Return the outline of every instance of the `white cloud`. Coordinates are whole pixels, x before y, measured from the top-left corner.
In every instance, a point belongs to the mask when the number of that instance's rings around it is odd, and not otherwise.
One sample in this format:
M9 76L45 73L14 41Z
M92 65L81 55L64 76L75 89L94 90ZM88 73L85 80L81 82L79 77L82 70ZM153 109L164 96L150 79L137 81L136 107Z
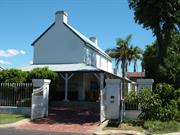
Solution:
M20 54L23 55L25 54L25 51L21 50L13 49L10 49L6 50L0 50L0 57L12 57Z
M5 61L0 59L0 64L5 65L11 65L12 63L8 61Z
M26 52L22 50L20 50L20 53L24 55L25 53L26 55Z

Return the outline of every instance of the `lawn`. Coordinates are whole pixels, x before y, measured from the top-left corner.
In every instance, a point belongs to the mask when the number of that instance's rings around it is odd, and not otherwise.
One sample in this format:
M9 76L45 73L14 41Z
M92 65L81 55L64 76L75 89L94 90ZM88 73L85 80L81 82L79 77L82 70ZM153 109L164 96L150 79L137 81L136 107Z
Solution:
M105 126L104 130L130 130L142 132L145 130L140 126L137 125L139 124L135 124L130 122L125 122L121 124L117 123L119 122L114 121L110 121L106 127Z
M150 135L153 134L172 133L170 132L180 132L180 122L174 121L163 122L159 121L144 121L146 122L138 121L127 121L121 124L118 124L120 123L114 121L110 121L106 127L105 126L104 130L131 130L135 131L144 132L144 131L148 134Z
M19 121L26 118L24 117L26 116L21 115L9 114L0 114L0 124L6 124L13 123Z
M154 133L158 134L163 133L180 132L180 122L174 121L163 122L159 121L146 121L144 124L144 128L147 129L148 132L150 133Z

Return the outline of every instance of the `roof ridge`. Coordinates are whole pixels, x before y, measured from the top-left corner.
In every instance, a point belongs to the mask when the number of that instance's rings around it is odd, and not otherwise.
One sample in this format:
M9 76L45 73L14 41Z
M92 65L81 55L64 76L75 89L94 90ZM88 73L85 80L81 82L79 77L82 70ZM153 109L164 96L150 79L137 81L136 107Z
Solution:
M70 25L65 23L62 23L68 28L77 36L87 45L88 42L89 46L90 44L92 48L95 49L96 49L101 53L107 58L111 60L111 57L102 50L99 46L94 43L88 38L80 32L74 28Z

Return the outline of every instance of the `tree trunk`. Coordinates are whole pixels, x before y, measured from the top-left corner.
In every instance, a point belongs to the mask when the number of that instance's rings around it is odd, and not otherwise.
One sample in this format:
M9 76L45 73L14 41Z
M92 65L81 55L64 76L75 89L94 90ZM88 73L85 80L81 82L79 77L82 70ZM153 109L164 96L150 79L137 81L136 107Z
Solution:
M124 97L125 85L125 67L126 63L125 65L125 60L122 60L122 99Z
M123 115L124 109L123 105L124 103L123 102L125 101L123 101L125 89L125 67L126 65L125 60L122 60L122 89L120 95L121 93L120 98L121 112L120 111L121 117L119 118L121 123L123 120Z
M136 72L136 64L134 64L134 72Z
M162 59L164 52L163 41L163 37L161 31L160 23L158 22L154 31L155 34L157 39L158 49L158 55L160 59Z

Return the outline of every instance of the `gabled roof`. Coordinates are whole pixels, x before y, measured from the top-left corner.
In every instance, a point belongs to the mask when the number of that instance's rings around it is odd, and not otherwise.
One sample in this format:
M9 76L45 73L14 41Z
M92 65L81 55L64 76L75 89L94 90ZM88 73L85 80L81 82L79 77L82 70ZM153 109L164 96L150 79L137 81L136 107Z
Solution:
M88 38L82 34L74 28L66 23L63 23L66 27L72 31L76 36L82 40L85 44L86 45L91 48L95 50L110 60L111 60L111 57L107 54L97 45ZM32 46L46 33L55 25L55 22L49 26L35 41L31 44Z
M74 33L87 45L90 45L88 46L94 49L105 56L107 58L111 60L111 57L107 54L97 45L88 38L81 33L71 26L65 23L62 23L66 26Z
M55 24L55 22L53 23L40 35L31 45L33 46L40 38L52 28Z

